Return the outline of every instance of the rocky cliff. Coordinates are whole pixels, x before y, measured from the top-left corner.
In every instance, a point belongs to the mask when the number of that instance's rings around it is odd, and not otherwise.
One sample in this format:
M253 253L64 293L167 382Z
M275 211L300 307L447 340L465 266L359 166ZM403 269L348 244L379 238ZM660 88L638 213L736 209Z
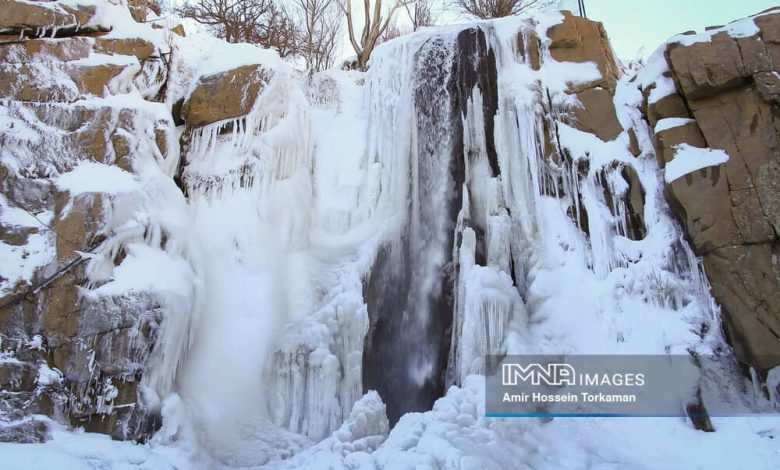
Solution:
M776 257L780 203L777 180L780 12L775 10L702 34L671 38L638 73L626 71L615 58L602 24L569 13L415 34L378 48L367 75L327 73L304 82L274 54L250 46L218 44L200 51L155 18L144 2L69 0L50 2L0 0L0 419L0 440L31 442L47 439L47 417L122 439L146 440L159 426L165 398L175 391L201 406L205 433L238 429L251 412L268 418L270 432L290 439L241 454L231 450L240 436L226 432L212 440L212 453L225 464L250 465L264 452L287 457L313 439L324 439L360 410L353 407L367 387L378 389L390 407L392 422L409 410L425 410L452 385L465 387L470 375L484 372L483 355L522 351L601 353L723 352L718 311L736 355L764 379L780 361L780 280ZM227 350L242 369L230 375L212 361ZM344 144L341 123L365 133L366 143ZM563 323L592 327L598 350ZM399 379L382 368L395 359L399 375L411 367L424 373ZM458 420L477 423L477 406L463 404ZM211 405L235 410L237 422L221 422ZM695 252L702 259L717 306L712 301ZM385 413L373 394L368 397L372 415ZM472 388L451 392L465 402L474 398ZM633 310L665 318L655 323L632 315ZM564 311L567 321L544 323ZM388 432L386 420L373 428Z
M723 27L715 27L701 35L683 35L673 38L658 50L639 77L644 96L643 109L648 123L654 130L654 143L659 166L663 168L674 159L696 158L685 153L686 146L725 151L729 158L725 164L703 167L670 182L667 174L666 198L698 256L702 256L715 298L721 307L725 329L738 355L747 367L753 367L763 374L780 363L780 303L778 297L780 273L777 262L779 210L780 109L778 105L780 50L780 12L775 9Z
M4 35L0 50L0 96L2 119L0 178L2 214L1 227L3 270L0 280L0 326L4 358L0 364L3 415L13 424L0 431L4 440L35 440L44 438L45 426L29 417L34 414L56 416L88 429L125 439L142 438L155 426L143 409L141 376L151 361L161 361L161 325L172 312L163 295L151 288L155 281L138 272L137 289L111 289L113 271L145 250L161 255L160 262L183 263L188 254L166 245L176 229L152 214L139 217L140 212L152 206L184 205L183 197L169 177L179 158L172 115L163 102L171 55L162 34L135 30L126 6L97 2L20 2L5 0L1 6L0 29ZM138 175L150 172L157 181L148 186L140 184Z

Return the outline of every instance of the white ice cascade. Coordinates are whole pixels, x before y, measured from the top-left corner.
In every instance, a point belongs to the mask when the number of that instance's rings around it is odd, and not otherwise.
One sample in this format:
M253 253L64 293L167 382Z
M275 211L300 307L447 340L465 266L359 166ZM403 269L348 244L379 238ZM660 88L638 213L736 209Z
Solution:
M189 202L193 228L204 251L206 296L200 328L181 380L180 392L194 414L203 446L222 463L241 466L259 464L274 456L286 455L303 444L303 439L285 431L273 422L268 410L269 392L265 378L275 341L283 326L299 315L296 297L302 293L295 286L306 286L306 279L292 279L296 252L305 249L308 243L311 184L311 154L308 108L304 95L287 69L280 69L257 98L253 109L247 116L193 130L184 158L182 177Z

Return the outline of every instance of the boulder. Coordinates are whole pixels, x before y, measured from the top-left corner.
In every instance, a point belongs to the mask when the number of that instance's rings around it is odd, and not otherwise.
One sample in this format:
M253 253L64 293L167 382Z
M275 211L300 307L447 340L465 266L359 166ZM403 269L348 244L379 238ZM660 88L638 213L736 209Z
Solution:
M698 99L715 95L721 92L741 85L745 80L745 69L736 39L732 38L726 31L713 35L710 42L697 42L685 47L675 43L670 44L666 52L670 65L683 92L688 99Z
M204 76L200 78L194 90L183 104L182 111L182 116L189 126L200 127L220 121L231 119L246 115L251 111L258 96L268 82L270 75L269 71L261 65L254 64L242 66L225 72Z
M550 42L549 49L551 56L556 60L562 62L586 62L591 61L596 64L601 74L601 79L591 85L598 86L613 90L618 77L619 73L609 40L602 23L575 16L568 11L562 11L564 21L551 27L547 32Z
M34 37L49 36L65 32L76 32L85 33L101 31L107 31L104 27L92 21L96 11L94 4L84 4L72 3L64 4L52 2L38 2L14 0L0 0L0 34L10 34L30 36Z
M573 107L571 111L576 122L576 127L583 131L594 134L602 140L607 141L613 140L624 131L618 120L611 93L607 90L600 87L579 91L576 95L581 105Z
M779 247L777 243L764 243L753 245L739 245L717 249L704 257L705 268L712 283L713 293L722 308L726 332L738 356L745 364L756 368L761 374L780 364L780 293L777 289L780 278L780 270L777 263L773 262Z
M77 86L63 70L60 65L50 62L29 62L27 63L0 63L0 98L22 101L41 102L72 102L79 98L79 90Z
M780 76L778 76L777 72L759 72L753 75L756 89L767 103L780 104Z
M140 61L146 60L155 53L155 45L145 39L139 38L113 39L114 38L95 38L94 50L100 53L114 55L134 56Z
M182 37L186 37L186 32L183 24L179 24L172 28L171 27L171 32L172 32L177 35Z
M134 74L140 71L140 67L136 64L129 66L125 64L105 62L98 64L68 64L65 70L76 85L81 95L91 95L103 97L114 92L126 91L114 87L113 81L127 72ZM130 66L136 70L128 70Z
M672 93L661 98L654 102L649 102L647 106L647 119L651 126L654 128L658 120L672 117L689 118L690 116L682 97L676 93Z

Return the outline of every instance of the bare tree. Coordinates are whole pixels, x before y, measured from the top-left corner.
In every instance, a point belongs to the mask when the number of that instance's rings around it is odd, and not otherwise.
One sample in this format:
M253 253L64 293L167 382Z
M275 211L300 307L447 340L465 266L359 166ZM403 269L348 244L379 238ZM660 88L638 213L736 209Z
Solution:
M429 26L433 26L435 21L431 6L431 0L413 0L410 2L403 5L412 23L412 30L415 31L423 27Z
M391 21L378 40L377 44L383 43L399 37L410 32L399 26L396 21Z
M397 10L414 0L393 0L392 6L388 10L385 17L383 14L383 0L373 0L373 8L372 5L372 0L363 0L364 17L363 29L358 42L358 40L355 35L354 20L352 6L352 0L339 0L341 8L346 16L347 21L348 33L350 42L357 55L357 65L361 70L365 70L372 51L387 28L394 15Z
M462 11L472 16L483 19L497 18L519 14L534 9L540 9L554 4L552 0L454 0L456 7Z
M177 10L182 17L190 18L209 27L215 34L229 42L247 42L274 49L283 57L293 54L297 51L298 32L294 23L275 0L192 0Z
M310 73L327 69L332 66L336 47L341 29L343 18L337 2L339 0L292 0L298 10L301 26L301 32L302 38L300 46L300 51L306 62L306 66Z

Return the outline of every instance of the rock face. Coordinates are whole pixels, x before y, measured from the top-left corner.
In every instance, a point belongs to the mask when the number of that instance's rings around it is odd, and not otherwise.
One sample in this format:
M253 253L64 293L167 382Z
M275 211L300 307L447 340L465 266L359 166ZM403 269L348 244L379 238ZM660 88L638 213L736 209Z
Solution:
M597 66L601 77L592 83L586 85L585 88L590 88L596 86L613 89L619 75L618 68L605 30L602 23L593 21L573 15L568 11L563 11L564 21L550 28L547 34L550 41L549 50L552 57L557 61L578 63L587 62L594 62Z
M184 103L182 110L182 116L187 123L194 127L200 127L220 121L227 120L246 115L251 111L256 99L270 78L270 72L260 65L246 65L230 70L201 77L195 89Z
M618 140L626 143L632 155L639 156L640 152L635 132L632 128L624 129L619 120L613 99L620 72L605 30L601 23L575 16L567 11L563 11L564 20L547 31L550 55L556 60L578 63L591 62L597 66L600 77L587 83L569 85L567 93L575 98L574 104L558 109L552 102L550 113L559 114L562 122L606 142ZM625 235L634 240L643 238L646 231L643 220L644 202L644 190L633 169L626 167L621 169L619 178L627 184L628 190L616 196L605 186L605 196L610 202L609 206L613 213L618 206L625 207ZM579 216L581 228L588 233L587 211L581 208ZM566 153L550 147L546 152L554 159L561 159L554 154ZM588 171L584 166L580 171ZM572 208L573 213L578 211Z
M141 170L162 173L157 162L166 162L173 139L173 121L164 104L153 102L168 75L159 58L161 45L145 39L95 38L89 33L107 29L93 23L96 6L51 2L20 2L4 0L0 4L0 30L15 34L15 41L0 44L0 187L0 244L14 266L3 265L0 275L0 436L0 441L35 442L47 438L46 423L29 417L36 414L63 417L72 424L123 439L142 439L154 428L155 413L142 398L142 378L156 357L156 346L168 310L154 293L140 290L132 294L98 294L98 286L109 284L134 243L139 243L154 225L136 225L142 234L118 237L113 225L123 220L133 226L131 213L144 201L143 192L115 194L110 186L75 192L57 182L88 167L102 172L88 178L97 179L113 174L132 181ZM132 97L120 105L99 98L135 91L150 101ZM106 279L96 273L100 259L105 260ZM44 35L70 37L19 40L20 36L40 36ZM89 97L79 105L72 102Z
M65 33L71 34L75 32L86 33L101 31L107 31L106 27L97 23L94 19L96 9L95 5L74 3L61 4L57 2L35 1L0 0L0 34L12 34L18 36L38 37L45 36L53 37Z
M696 171L672 182L666 188L667 199L698 255L702 256L715 298L721 305L726 331L740 359L763 374L780 363L780 268L777 262L780 222L780 132L777 71L780 66L780 10L775 9L739 22L741 34L732 34L724 28L711 30L700 36L683 36L668 43L664 52L665 76L645 86L646 118L657 129L654 139L658 161L662 167L673 158L676 146L681 144L724 150L730 157L726 164ZM670 79L674 86L659 98L652 96L654 90Z

